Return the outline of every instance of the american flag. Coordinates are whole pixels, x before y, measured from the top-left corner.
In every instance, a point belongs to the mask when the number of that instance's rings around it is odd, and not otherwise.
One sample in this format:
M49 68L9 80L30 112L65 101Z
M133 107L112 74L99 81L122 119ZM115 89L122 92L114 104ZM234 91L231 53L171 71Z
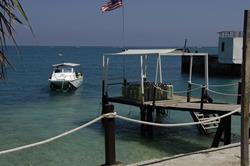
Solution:
M101 6L101 11L104 12L110 11L118 8L122 6L122 0L109 0L107 3Z

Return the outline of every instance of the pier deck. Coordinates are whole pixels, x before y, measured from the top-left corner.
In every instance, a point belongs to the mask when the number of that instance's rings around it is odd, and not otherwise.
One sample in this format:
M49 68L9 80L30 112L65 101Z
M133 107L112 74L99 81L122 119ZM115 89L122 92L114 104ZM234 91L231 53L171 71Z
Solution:
M181 96L175 95L173 99L169 100L163 100L155 101L155 105L154 106L156 108L167 109L185 111L197 112L216 113L222 114L230 112L240 107L241 106L236 104L218 103L205 103L203 104L203 108L201 111L201 106L200 99L195 98L191 98L191 102L187 102L186 96ZM143 103L139 101L129 99L121 97L111 97L107 99L107 101L117 103L135 106L139 107L144 106L153 106L153 102L154 101L147 101ZM238 113L234 115L239 115Z
M215 120L208 123L201 123L205 119L216 117L219 115L224 115L231 112L236 111L236 109L240 108L240 105L235 104L221 103L201 103L201 99L193 98L190 99L190 102L187 102L187 96L182 96L174 95L173 99L169 100L148 101L144 102L139 101L122 97L109 97L104 99L105 103L109 103L110 102L129 105L135 106L140 108L140 120L150 122L154 122L153 117L153 111L160 113L162 109L164 110L171 110L186 111L190 112L192 117L195 122L201 122L197 127L203 135L207 135L213 131L209 131L216 129L216 131L211 147L219 147L220 142L224 142L224 145L227 145L231 143L231 115L240 115L240 113L236 112L224 118L217 121ZM141 125L141 130L143 135L152 135L153 131L153 127L149 126Z

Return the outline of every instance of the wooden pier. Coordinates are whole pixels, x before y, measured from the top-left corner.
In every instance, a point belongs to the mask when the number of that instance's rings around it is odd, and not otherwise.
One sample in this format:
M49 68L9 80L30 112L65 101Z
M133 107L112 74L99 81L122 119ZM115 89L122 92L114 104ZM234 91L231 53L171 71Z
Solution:
M103 69L104 73L103 81L102 98L103 114L105 110L110 102L135 106L140 108L141 121L153 122L153 111L159 112L163 109L171 110L188 111L190 112L194 121L199 121L199 123L191 123L192 125L197 124L198 129L204 133L202 134L207 134L205 125L210 124L215 125L210 128L214 127L217 129L212 143L212 147L218 147L220 142L222 142L226 145L231 144L231 115L241 115L241 166L249 166L249 86L249 71L250 63L249 58L250 52L249 48L250 42L249 38L250 30L250 11L246 10L244 20L243 56L242 79L243 85L238 85L237 104L218 103L214 102L208 95L208 91L224 95L228 95L209 89L208 65L208 53L192 53L186 52L186 49L159 49L142 49L126 50L118 53L104 54L103 57ZM170 84L164 84L162 79L161 60L163 56L182 56L189 60L189 78L188 83L187 96L173 95L173 86ZM109 56L123 56L123 82L119 82L122 86L122 97L110 97L108 91L108 86L113 84L108 84L108 76ZM191 89L193 66L193 57L203 57L204 63L204 84L200 87L202 88L200 100L191 97ZM139 84L129 85L125 74L125 57L128 57L132 55L139 56L140 58L140 79ZM152 87L148 86L147 79L147 55L153 55L157 58L156 65L156 71L154 84L153 101L152 98ZM142 127L142 131L147 130L151 136L154 123L143 123ZM163 92L167 92L166 96L156 96L156 88L160 88ZM217 119L213 122L204 124L201 122L205 119L209 119L211 115L215 117L220 116L219 118L210 119L210 121ZM157 125L166 127L168 125ZM172 87L166 89L164 87ZM145 126L145 124L149 125L151 126Z
M151 101L147 101L143 103L140 101L132 100L122 97L108 97L104 99L107 103L116 103L134 106L140 108L140 118L142 121L153 122L153 112L160 110L170 110L187 111L191 113L195 113L205 115L215 115L213 114L223 115L233 111L241 107L237 104L215 103L202 103L200 99L195 98L191 98L191 102L187 102L187 96L179 96L175 95L173 99L169 100ZM208 134L206 129L213 128L217 129L212 143L211 147L218 147L220 142L222 142L226 145L231 144L231 115L224 118L219 121L212 123L212 127L205 127L201 125L197 125L198 129L205 135ZM152 135L153 131L153 127L151 126L142 125L141 130L143 135ZM196 118L195 120L193 116L194 121L201 121L201 119ZM238 112L232 115L240 115ZM219 125L214 125L217 123ZM216 126L217 127L213 127L213 125Z
M216 131L216 133L211 147L217 147L221 141L226 145L231 143L231 115L228 116L222 119L206 122L206 120L211 120L216 117L221 116L240 108L240 105L236 104L218 103L212 101L208 94L209 87L208 66L208 53L193 53L185 52L185 50L173 49L131 49L116 53L103 54L103 75L102 98L102 108L104 109L106 104L113 103L118 103L138 107L140 111L140 121L154 122L153 112L160 113L164 110L169 110L188 111L195 122L201 122L196 126L203 135L208 135L211 130ZM161 57L165 57L181 56L190 58L188 86L186 93L186 96L178 95L174 91L174 85L165 83L163 82L161 64ZM136 83L128 80L125 75L125 64L123 64L123 79L118 82L113 83L109 78L109 58L114 57L123 57L140 56L140 78ZM202 57L204 61L204 83L196 88L192 90L192 81L193 59L197 57ZM153 82L147 80L147 56L150 55L156 58L156 62L155 81ZM121 85L121 95L115 96L109 93L109 87L114 85ZM153 134L153 127L148 125L142 124L141 129L143 135L150 136ZM201 89L201 97L196 98L191 95L191 92L196 89ZM239 115L239 113L235 113L234 115ZM239 102L240 98L238 98Z

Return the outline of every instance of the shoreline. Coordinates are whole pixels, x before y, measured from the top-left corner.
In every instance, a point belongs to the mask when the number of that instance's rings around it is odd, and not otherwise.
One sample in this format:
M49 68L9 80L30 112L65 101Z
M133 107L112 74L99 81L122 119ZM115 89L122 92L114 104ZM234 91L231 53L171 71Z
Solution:
M212 148L205 150L195 152L186 154L181 154L170 157L164 157L159 159L155 159L149 160L127 165L128 166L166 166L164 165L172 166L176 166L189 165L198 166L202 165L213 166L221 165L226 166L231 166L240 165L240 143L236 143L225 146L224 146L217 148Z

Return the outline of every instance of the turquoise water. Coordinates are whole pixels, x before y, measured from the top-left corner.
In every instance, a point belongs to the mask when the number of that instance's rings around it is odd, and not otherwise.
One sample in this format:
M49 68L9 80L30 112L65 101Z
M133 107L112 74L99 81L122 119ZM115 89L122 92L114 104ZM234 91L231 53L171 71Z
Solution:
M52 137L63 132L79 126L91 120L100 115L101 89L102 70L101 72L102 53L119 51L119 48L92 47L20 47L21 55L17 55L13 49L9 49L10 59L15 65L16 71L8 70L8 80L0 83L0 150L3 150L40 141L44 139ZM140 125L128 123L117 119L116 142L117 148L117 160L128 163L195 151L208 148L211 144L212 140L212 136L207 137L200 135L195 126L172 128L155 128L153 138L147 138L140 135ZM91 166L99 165L104 163L104 140L103 129L101 123L95 123L89 127L48 144L13 153L0 156L0 165L8 166L17 165L23 166L30 165L38 165L65 166L72 165L76 166L81 165ZM77 91L69 93L59 92L50 92L47 80L51 71L51 65L59 62L73 62L80 63L84 72L84 83ZM168 59L163 59L163 72L167 82L173 83L176 91L186 89L186 83L188 75L180 73L180 58L170 58ZM169 116L158 117L157 120L163 123L175 123L192 121L191 116L185 112L169 110ZM120 114L132 118L139 119L139 109L129 106L115 105L115 109ZM126 74L131 77L137 77L139 68L136 59L126 59L127 68ZM240 78L223 78L219 77L210 79L210 84L227 84L237 82ZM116 76L121 75L121 64L122 60L110 60L111 67L110 72ZM237 141L239 133L239 117L233 118L233 141ZM235 103L236 98L213 95L211 96L217 101ZM228 87L213 89L229 93L237 93L237 87ZM149 68L154 69L149 71L149 79L153 79L155 62L153 58L149 59ZM204 80L199 76L194 76L194 81L200 83ZM63 57L58 56L59 52L63 54ZM217 48L207 48L213 51ZM199 91L193 94L199 96ZM117 87L112 90L116 92Z

